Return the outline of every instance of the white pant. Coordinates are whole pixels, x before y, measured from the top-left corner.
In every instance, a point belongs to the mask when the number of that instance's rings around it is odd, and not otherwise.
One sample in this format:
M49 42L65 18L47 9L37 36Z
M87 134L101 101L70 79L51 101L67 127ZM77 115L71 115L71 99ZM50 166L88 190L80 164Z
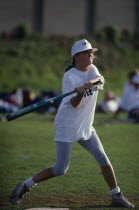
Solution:
M69 166L71 153L72 149L72 143L64 142L56 142L56 162L55 166L52 167L53 173L54 171L55 176L59 176L65 174L67 171ZM96 159L100 166L105 166L109 164L110 164L110 162L104 150L99 138L96 133L93 132L91 138L88 140L84 141L82 140L78 141L78 143L94 156L95 160Z

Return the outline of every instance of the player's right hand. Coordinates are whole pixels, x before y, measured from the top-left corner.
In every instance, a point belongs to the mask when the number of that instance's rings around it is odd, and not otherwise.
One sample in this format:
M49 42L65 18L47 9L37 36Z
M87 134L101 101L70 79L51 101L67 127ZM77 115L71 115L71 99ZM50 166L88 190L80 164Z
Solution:
M83 95L85 93L85 89L84 86L80 86L82 87L79 87L75 89L78 95Z
M84 89L87 91L89 89L93 87L93 83L89 82L86 82L84 85Z

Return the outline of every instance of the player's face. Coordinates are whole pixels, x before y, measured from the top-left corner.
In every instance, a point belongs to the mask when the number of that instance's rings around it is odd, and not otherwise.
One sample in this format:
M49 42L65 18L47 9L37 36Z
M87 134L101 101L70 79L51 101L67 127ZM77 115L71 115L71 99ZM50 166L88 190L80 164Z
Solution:
M88 50L78 53L78 61L80 64L87 65L91 65L94 59L93 51L91 50Z

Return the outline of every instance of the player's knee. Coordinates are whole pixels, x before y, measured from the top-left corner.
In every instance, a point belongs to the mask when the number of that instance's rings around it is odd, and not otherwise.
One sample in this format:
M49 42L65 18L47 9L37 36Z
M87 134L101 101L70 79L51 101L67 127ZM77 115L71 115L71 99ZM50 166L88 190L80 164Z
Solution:
M105 166L110 164L110 162L106 154L105 153L103 154L99 157L99 161L98 161L100 165L101 166Z
M57 172L57 176L61 176L66 174L67 170L67 169L61 168L63 169L59 169Z
M61 176L65 174L66 174L66 173L68 169L68 167L64 168L66 167L53 167L53 171L56 177L57 176Z

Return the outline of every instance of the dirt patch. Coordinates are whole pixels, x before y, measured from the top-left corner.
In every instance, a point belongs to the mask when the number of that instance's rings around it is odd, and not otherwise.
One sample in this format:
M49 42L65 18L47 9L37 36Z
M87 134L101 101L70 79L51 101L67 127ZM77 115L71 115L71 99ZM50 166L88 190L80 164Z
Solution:
M37 207L39 208L34 208L24 209L27 210L70 210L66 208L58 208L44 207L39 207L41 208Z
M110 197L101 197L96 196L92 197L87 196L81 197L83 196L71 197L61 197L50 196L46 197L28 197L23 199L19 205L19 207L22 206L30 208L37 207L42 207L46 206L58 208L58 207L65 208L87 208L110 208ZM134 207L139 207L139 199L133 199L133 198L129 200L136 206ZM5 206L10 204L8 200L2 200L4 201L0 204Z
M93 197L95 198L89 197L55 197L51 196L51 197L32 198L28 199L24 199L23 203L26 205L36 204L38 205L45 206L60 207L64 207L62 206L69 207L90 207L94 206L94 207L99 205L104 206L110 206L110 199L102 197Z

